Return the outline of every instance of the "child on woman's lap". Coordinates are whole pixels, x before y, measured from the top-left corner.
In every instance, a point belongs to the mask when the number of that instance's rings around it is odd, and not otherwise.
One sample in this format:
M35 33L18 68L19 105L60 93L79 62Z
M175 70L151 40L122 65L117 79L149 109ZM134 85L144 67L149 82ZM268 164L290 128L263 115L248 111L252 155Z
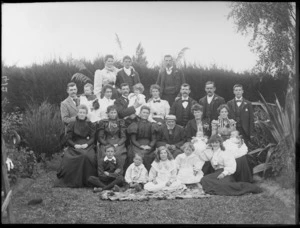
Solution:
M243 141L243 140L240 135L238 131L232 131L230 135L230 138L226 140L223 144L225 148L225 150L229 152L234 154L235 159L236 159L243 156L247 154L248 150L247 146L246 145Z
M136 108L136 113L138 114L140 113L140 109L142 105L146 104L145 96L146 95L142 94L144 90L144 86L140 83L137 83L137 84L133 86L134 93L130 93L128 96L129 102L128 107L133 106L136 101L141 105L140 107ZM129 117L132 119L137 115L135 114L133 114Z
M203 135L203 132L197 132L197 135L194 137L193 137L192 141L191 141L194 147L194 153L201 159L199 160L205 161L209 161L205 153L205 151L207 148L206 141L207 143L207 137Z

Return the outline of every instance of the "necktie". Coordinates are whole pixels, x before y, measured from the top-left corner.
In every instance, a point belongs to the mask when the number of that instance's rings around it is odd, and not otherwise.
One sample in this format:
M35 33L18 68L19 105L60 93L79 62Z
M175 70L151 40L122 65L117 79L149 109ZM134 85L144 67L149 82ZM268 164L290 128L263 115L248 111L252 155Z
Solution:
M76 106L78 106L78 99L77 98L73 98L73 102L74 101Z
M160 100L154 100L153 103L158 103L156 102L160 103Z

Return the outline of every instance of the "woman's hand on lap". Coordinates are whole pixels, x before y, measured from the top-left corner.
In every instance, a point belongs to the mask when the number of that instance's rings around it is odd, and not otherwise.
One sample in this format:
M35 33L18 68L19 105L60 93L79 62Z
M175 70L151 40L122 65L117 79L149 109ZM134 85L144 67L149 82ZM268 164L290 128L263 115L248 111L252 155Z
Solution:
M225 176L224 172L223 174L222 172L217 178L219 179L223 179Z

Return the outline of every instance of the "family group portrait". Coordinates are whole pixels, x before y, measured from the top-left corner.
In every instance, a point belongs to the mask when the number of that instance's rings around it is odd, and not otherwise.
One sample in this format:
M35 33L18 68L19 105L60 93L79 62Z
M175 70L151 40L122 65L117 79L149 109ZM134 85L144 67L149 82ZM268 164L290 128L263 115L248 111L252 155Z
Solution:
M2 42L2 149L1 224L10 224L295 224L299 224L297 182L296 147L298 143L298 91L299 67L297 63L299 43L295 37L299 36L296 24L299 10L294 2L89 2L3 3Z

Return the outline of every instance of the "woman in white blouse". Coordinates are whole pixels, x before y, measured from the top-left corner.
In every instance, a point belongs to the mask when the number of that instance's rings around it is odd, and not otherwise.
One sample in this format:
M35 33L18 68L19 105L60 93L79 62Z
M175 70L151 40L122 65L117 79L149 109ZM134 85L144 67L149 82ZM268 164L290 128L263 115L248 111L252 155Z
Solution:
M110 85L114 88L113 89L112 99L116 99L118 97L118 93L116 89L115 88L116 76L119 70L114 65L113 67L114 59L113 55L106 55L104 59L105 63L105 67L101 70L99 69L95 71L94 80L94 94L98 97L96 98L100 99L101 91L102 91L102 87L109 84Z
M150 90L151 97L148 101L147 104L150 108L150 112L149 121L158 123L160 125L165 122L164 121L165 116L169 114L170 108L168 101L160 99L160 86L156 84L153 85L151 85Z
M212 166L215 170L215 172L211 174L204 176L201 180L201 184L205 193L209 194L218 195L242 195L248 193L259 193L262 191L257 185L246 182L236 182L233 175L236 171L236 162L235 158L233 154L225 151L222 138L218 135L214 135L209 139L208 143L212 147L206 151L206 153L210 160Z
M108 118L107 111L107 107L113 105L114 105L114 103L115 99L111 99L112 97L113 91L113 87L110 85L105 85L102 89L103 99L102 97L99 101L100 108L99 114L100 112L100 120L106 119Z

